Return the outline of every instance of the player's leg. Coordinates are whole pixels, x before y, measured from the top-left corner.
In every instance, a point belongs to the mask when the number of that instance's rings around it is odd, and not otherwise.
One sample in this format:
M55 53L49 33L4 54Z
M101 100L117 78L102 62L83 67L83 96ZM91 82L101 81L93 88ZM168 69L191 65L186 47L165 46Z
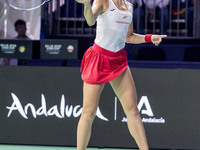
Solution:
M104 84L98 85L94 85L88 84L84 82L83 89L83 107L82 114L79 121L77 131L77 150L85 150L88 144L91 134L91 129L93 121L96 115L96 112L99 102L100 95L102 90L103 90Z
M134 82L129 68L127 68L121 75L112 81L110 83L112 87L119 99L121 103L125 113L127 117L127 122L129 130L131 134L134 138L140 150L148 150L148 145L147 141L143 124L141 120L139 112L137 107L136 90Z

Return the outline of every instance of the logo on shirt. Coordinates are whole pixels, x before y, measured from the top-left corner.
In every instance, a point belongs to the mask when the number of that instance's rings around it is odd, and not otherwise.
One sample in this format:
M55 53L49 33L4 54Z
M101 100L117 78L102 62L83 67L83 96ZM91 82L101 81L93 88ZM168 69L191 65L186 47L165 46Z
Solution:
M112 9L109 11L114 11L116 9Z
M125 19L129 17L127 15L123 15L122 19Z

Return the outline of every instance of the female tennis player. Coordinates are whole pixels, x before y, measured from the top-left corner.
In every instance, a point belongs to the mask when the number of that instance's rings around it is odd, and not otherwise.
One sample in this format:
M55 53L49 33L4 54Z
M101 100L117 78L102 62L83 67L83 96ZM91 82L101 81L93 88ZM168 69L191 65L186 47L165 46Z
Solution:
M158 45L166 35L141 35L133 33L133 25L132 18L133 8L132 4L124 0L95 0L91 6L90 0L75 0L78 2L84 4L84 15L89 26L93 26L97 20L96 35L95 44L86 51L83 58L81 66L82 78L84 82L83 87L83 107L82 114L79 121L77 131L77 150L85 150L88 144L91 134L91 128L94 118L95 118L101 92L103 90L105 83L109 82L119 99L121 103L127 118L128 129L135 140L140 150L149 150L148 145L143 124L141 120L137 106L136 94L136 90L135 86L127 61L127 56L126 52L124 48L125 42L135 44L148 42L152 42L153 44Z

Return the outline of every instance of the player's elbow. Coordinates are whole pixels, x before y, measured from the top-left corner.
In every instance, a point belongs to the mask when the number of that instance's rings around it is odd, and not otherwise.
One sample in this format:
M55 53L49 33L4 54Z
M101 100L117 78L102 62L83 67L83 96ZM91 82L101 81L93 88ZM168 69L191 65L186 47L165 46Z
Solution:
M131 43L130 37L126 37L126 43Z
M88 27L89 25L90 27L94 25L94 23L88 23Z
M88 26L90 26L90 27L94 25L95 23L96 22L88 21L87 22Z

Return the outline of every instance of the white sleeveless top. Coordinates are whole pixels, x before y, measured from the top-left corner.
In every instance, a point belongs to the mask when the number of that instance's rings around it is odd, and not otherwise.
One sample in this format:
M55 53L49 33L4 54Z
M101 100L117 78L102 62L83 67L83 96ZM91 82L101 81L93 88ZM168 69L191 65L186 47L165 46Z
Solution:
M132 21L132 18L133 8L129 2L127 2L128 4L128 10L124 11L117 8L112 0L109 0L109 7L107 11L102 14L98 16L97 21L96 32L96 36L95 43L101 47L110 51L115 52L116 52L124 48L128 29L129 26Z

